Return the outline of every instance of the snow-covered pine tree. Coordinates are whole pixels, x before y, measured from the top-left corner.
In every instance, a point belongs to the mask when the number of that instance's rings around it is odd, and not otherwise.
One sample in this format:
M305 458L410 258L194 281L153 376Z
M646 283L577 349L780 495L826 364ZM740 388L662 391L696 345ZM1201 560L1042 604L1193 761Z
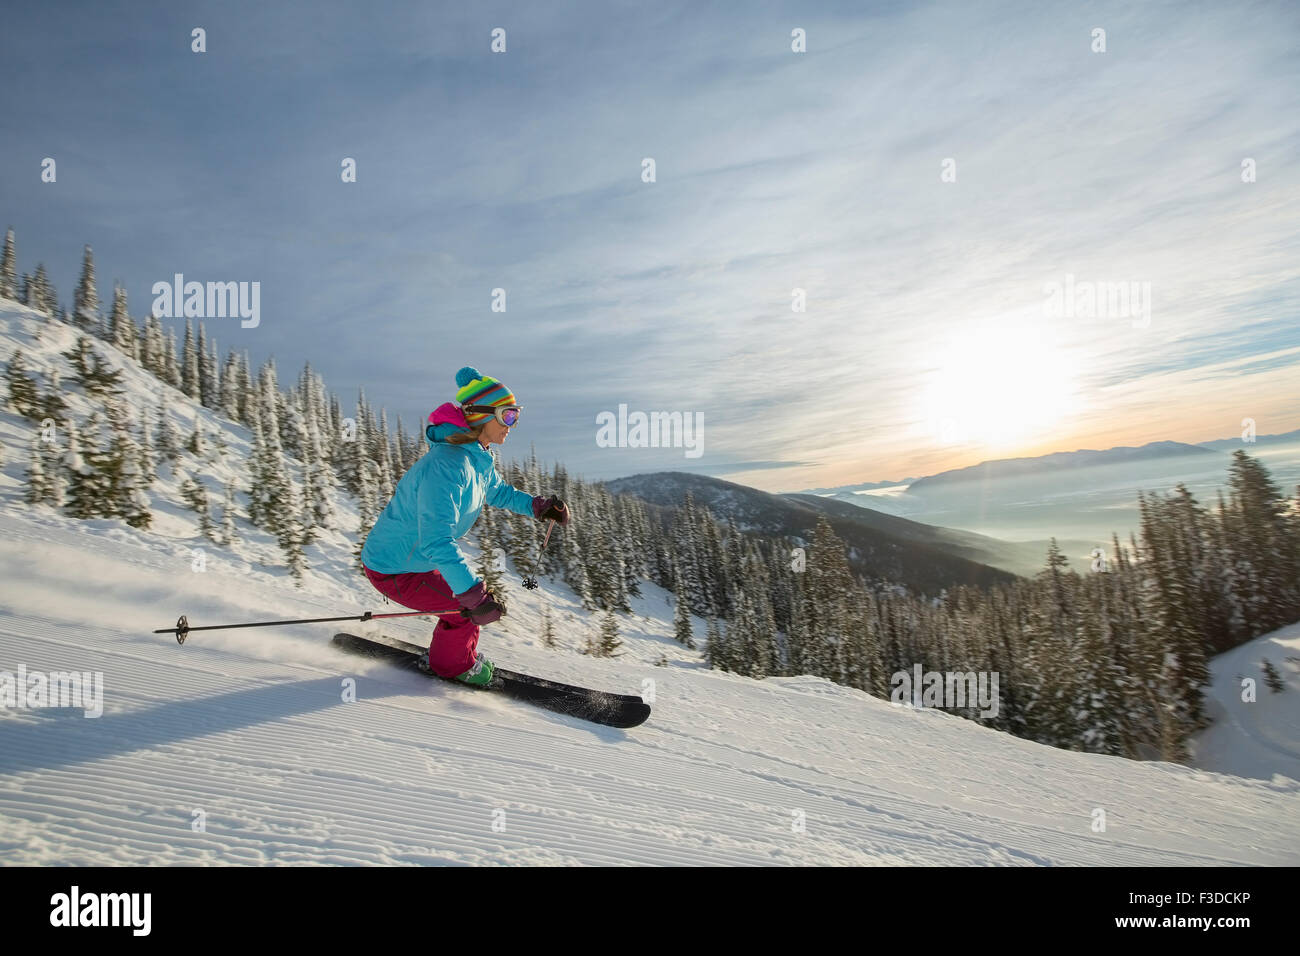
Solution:
M235 519L236 519L236 509L233 486L231 482L225 482L225 496L223 501L221 543L228 548L235 542L237 535Z
M180 492L183 500L190 509L195 512L199 520L199 532L205 538L219 544L212 521L207 492L204 485L186 473L180 483Z
M376 438L376 446L372 456L379 463L384 481L385 500L391 498L395 483L394 475L398 474L394 464L386 408L381 408Z
M255 415L251 425L253 436L247 465L249 474L248 515L249 522L255 527L264 528L269 520L267 516L271 506L267 493L268 486L264 479L264 470L268 456L260 417Z
M706 634L705 661L710 668L721 670L732 670L732 657L729 651L726 635L715 616L709 615L706 620Z
M300 402L300 396L295 393L285 405L283 427L283 448L286 455L301 462L305 462L307 456L306 447L306 421Z
M627 550L631 545L627 527L623 521L624 511L602 483L599 490L603 512L606 516L605 531L608 552L611 562L611 583L616 599L613 609L625 613L631 613L629 579L634 583L636 577L629 574L629 564L633 563L627 555Z
M560 572L565 583L572 589L584 608L588 610L595 609L586 567L582 529L586 519L587 510L583 491L576 482L571 483L565 468L558 461L553 468L550 484L552 490L548 493L559 497L566 502L573 519L568 527L561 532L553 533L547 550L555 549L553 566ZM546 566L552 566L548 560Z
M57 509L64 509L67 498L67 472L64 465L61 452L55 443L44 443L45 465L49 491L48 504Z
M998 714L982 718L990 728L1023 736L1023 710L1019 689L1022 683L1023 642L1017 618L1019 583L1008 588L995 588L989 592L984 618L989 650L988 671L999 675ZM882 652L891 671L896 670L892 656L892 635L888 626L891 613L892 596L886 596L877 604L878 630L882 639Z
M742 580L745 574L745 543L734 518L729 516L726 523L724 539L722 543L723 561L718 573L718 580L724 596L723 616L729 616L733 610L729 602L736 592L732 588L733 583Z
M622 645L619 635L619 627L613 609L607 609L602 617L600 628L600 636L595 651L595 656L606 657L622 656L616 653Z
M698 520L692 492L686 491L682 506L675 510L670 534L672 541L671 552L690 606L702 612L712 611L712 596L706 601L701 583L698 561Z
M428 449L428 444L423 434L422 430L417 429L411 436L409 440L409 447L407 455L408 468L412 466L421 459Z
M753 641L751 648L751 676L761 678L779 673L780 653L778 643L778 633L771 601L771 589L767 570L756 544L748 543L743 561L741 580L753 607L754 622ZM865 625L862 629L860 648L863 654L863 667L867 677L861 688L872 693L883 693L883 683L879 684L875 679L882 668L874 635ZM862 595L869 603L871 595Z
M771 589L771 600L774 616L774 621L780 632L788 632L791 620L794 588L792 562L793 543L788 540L784 542L772 541L767 548L766 563L769 569L769 582Z
M844 669L843 647L855 623L853 619L854 586L852 576L848 566L844 542L835 534L825 514L818 516L805 574L807 589L804 611L808 624L806 653L814 675L835 681L840 680Z
M732 638L732 644L737 650L736 672L755 679L767 677L767 670L771 665L771 655L768 651L767 639L771 635L763 635L759 620L757 590L749 580L736 586L737 601L735 617L727 621L728 633L735 626L735 633L729 633Z
M197 324L197 331L195 343L197 370L198 396L199 403L205 407L213 407L214 400L214 370L209 367L209 350L211 342L207 337L205 323L200 320Z
M677 567L677 563L671 549L671 536L665 532L665 526L660 523L656 529L656 533L652 536L654 560L652 571L652 580L659 586L670 590L674 588L674 578Z
M305 521L309 539L315 539L317 531L333 528L338 523L332 497L336 484L334 473L325 458L315 415L308 408L304 415L303 453Z
M122 370L111 370L102 360L86 335L78 336L77 342L66 352L62 353L72 364L77 382L91 395L106 401L112 399L121 384Z
M25 304L51 317L55 316L58 307L56 293L49 279L43 263L38 263L36 271L28 284Z
M73 345L66 351L60 354L71 363L75 380L84 387L86 377L94 371L96 357L91 349L88 338L80 334Z
M355 497L360 497L364 463L371 460L368 453L369 443L367 432L367 421L368 411L365 401L364 388L359 393L352 429L347 429L340 425L339 440L336 445L336 457L334 463L343 488ZM376 465L371 478L373 485L372 493L376 498L380 494L378 469Z
M1133 539L1136 573L1132 598L1136 623L1136 639L1127 655L1132 687L1136 693L1127 710L1128 722L1126 748L1138 758L1177 761L1185 752L1183 723L1179 718L1179 684L1175 671L1176 657L1170 653L1163 627L1161 605L1162 599L1154 564L1155 554L1147 549L1154 545L1159 536L1153 531L1151 537L1144 533L1140 545ZM1139 510L1143 521L1151 528L1158 519L1148 506L1145 496L1139 494ZM1038 739L1032 720L1026 730L1031 739Z
M812 632L805 611L807 603L806 571L793 575L793 592L790 598L790 628L785 634L785 668L790 675L813 674L815 668L816 650Z
M313 397L311 407L314 418L314 426L320 443L321 463L329 467L331 478L331 487L339 487L339 481L332 465L335 458L336 447L340 440L338 426L334 414L338 407L336 399L327 392L323 378L313 371L310 376L309 389Z
M357 495L359 524L358 534L353 553L358 569L362 566L360 556L366 540L383 507L378 500L377 469L372 461L362 460L359 469L359 491Z
M622 578L619 586L625 605L624 610L630 613L630 598L641 596L639 581L646 574L648 544L643 526L644 514L639 502L627 495L611 495L613 519L613 532L617 552L620 556Z
M1191 539L1200 537L1199 514L1194 499L1176 491L1171 496L1149 495L1140 509L1144 546L1154 580L1149 596L1155 618L1159 623L1166 658L1161 662L1162 682L1169 684L1160 696L1173 710L1173 736L1178 742L1177 751L1164 759L1183 760L1186 755L1184 742L1187 735L1205 725L1202 688L1209 680L1205 635L1199 610L1202 603L1196 577L1197 554L1189 551Z
M253 408L254 388L251 373L251 364L247 349L240 356L236 392L239 398L239 416L238 421L246 425L251 422L253 415L252 406Z
M391 499L395 490L396 483L391 465L391 455L385 455L378 462L378 484L380 491L380 500L385 503ZM387 436L385 436L385 447L387 443Z
M95 284L95 274L92 249L87 244L84 249L82 270L74 295L73 322L80 328L86 331L98 332L101 327L99 312L99 301Z
M412 463L409 454L409 437L405 431L400 414L396 422L396 444L397 454L395 464L395 476L398 480L408 469Z
M254 482L263 505L258 511L261 526L276 536L292 567L301 562L294 550L302 547L301 534L297 527L301 516L301 508L289 474L288 465L282 450L278 425L279 414L276 399L278 394L273 363L267 362L260 372L261 455L256 464Z
M292 391L292 405L299 409L303 419L302 428L304 447L302 459L305 465L307 453L305 436L308 432L319 429L319 417L315 407L316 397L313 386L313 378L309 364L305 364ZM319 445L319 435L317 441Z
M152 517L147 489L149 483L141 459L141 448L130 432L131 410L125 399L119 396L108 402L107 411L111 432L111 437L105 468L110 477L111 513L126 520L131 527L145 530L151 525Z
M142 479L150 486L157 478L157 451L155 447L153 435L153 423L147 414L141 416L140 463Z
M137 359L139 358L138 333L134 323L129 314L126 289L115 283L113 304L109 319L109 339L124 355Z
M532 568L541 540L537 533L545 527L530 515L521 515L508 511L502 511L504 545L509 556L518 568ZM505 480L513 486L530 490L536 487L535 483L517 463L511 462L504 476ZM540 563L536 569L538 574L544 573Z
M841 683L873 694L876 690L876 680L879 675L880 666L876 634L874 630L874 603L869 593L859 591L856 596L858 600L848 616L848 627L842 647ZM772 650L770 645L756 652L770 658ZM953 628L952 638L956 639L961 635ZM765 639L770 635L762 635Z
M123 443L121 480L120 513L130 526L140 529L148 529L152 523L152 513L147 490L149 479L144 473L139 454L138 446L132 442Z
M61 448L51 447L48 462L50 466L46 471L50 475L53 492L52 504L69 514L73 514L72 501L72 491L74 478L85 465L80 455L80 436L75 422L70 416L63 429L63 443Z
M158 436L157 451L167 463L174 464L178 459L182 449L182 442L180 434L170 415L168 415L164 406L160 401L156 411L156 420Z
M150 313L145 317L140 352L140 360L143 367L161 381L167 382L165 364L166 348L161 324L157 317Z
M622 557L617 548L617 530L614 526L611 498L604 486L600 485L588 493L588 506L585 510L581 533L584 539L587 577L590 583L591 597L597 609L629 610L624 590Z
M1137 571L1128 554L1119 544L1119 536L1112 532L1112 562L1105 572L1097 572L1106 602L1105 620L1110 634L1110 650L1118 676L1118 696L1117 716L1119 727L1119 747L1113 751L1123 757L1136 757L1134 746L1136 719L1140 712L1140 696L1134 659L1138 645L1138 608L1135 596ZM1014 661L1010 667L1004 663L994 669L1001 672L1005 688L1002 694L1002 715L1015 704L1015 686L1019 683ZM1019 731L998 719L994 726L999 730ZM996 591L991 597L996 601L998 596Z
M94 449L95 432L90 430L82 437L73 422L69 421L66 431L67 445L64 451L64 465L67 477L66 510L71 517L84 519L98 517L111 513L111 497L108 491L108 482L100 467L104 456Z
M49 502L53 496L52 482L47 459L47 444L38 431L31 444L26 479L24 499L28 504L36 505Z
M164 371L163 380L174 387L183 390L183 378L177 353L175 330L168 328L165 343L165 352L163 362Z
M43 416L43 403L35 380L29 375L25 357L21 349L16 349L10 358L6 371L6 378L8 386L8 404L17 414L34 421L40 421Z
M1235 646L1232 622L1233 609L1231 597L1225 590L1219 564L1221 556L1215 518L1199 505L1185 485L1181 483L1176 486L1173 514L1186 583L1193 597L1192 613L1197 617L1191 629L1196 632L1202 655L1219 653ZM1300 603L1295 612L1300 616ZM1300 562L1296 570L1300 574Z
M1237 565L1238 579L1243 590L1238 599L1246 620L1248 636L1252 638L1294 621L1300 614L1300 542L1292 532L1287 503L1262 464L1239 449L1235 451L1228 471L1232 519L1239 530L1233 537L1235 544L1233 558Z
M185 445L186 450L201 460L208 456L208 447L205 437L203 425L197 413L195 419L195 427Z
M1240 525L1225 499L1223 488L1216 490L1217 506L1212 520L1208 521L1209 545L1220 600L1226 611L1227 639L1232 647L1244 639L1247 629L1241 598L1245 590L1238 585L1237 577L1247 569L1238 565L1234 555L1238 550L1236 538Z
M18 284L16 268L16 259L15 238L13 228L9 227L6 232L3 249L3 253L0 257L0 297L11 299L16 299L18 295Z
M679 572L675 577L673 590L675 598L674 629L674 639L688 649L695 649L689 600Z
M338 470L342 460L340 456L343 452L343 415L340 402L336 395L330 394L328 402L328 420L322 424L322 435L329 434L326 444L330 451L330 462L336 466L336 474L341 474Z
M536 521L530 516L525 516L519 524L521 536L519 547L525 555L525 562L535 560L537 574L549 574L562 565L556 560L559 546L548 540L546 550L540 550L546 533L546 525ZM530 453L524 464L521 478L517 485L535 495L550 495L545 486L549 482L536 455L535 447L530 444ZM409 459L412 465L419 459L420 449L415 449ZM552 540L566 532L552 530Z
M700 528L697 556L697 569L703 606L708 607L716 616L725 616L727 609L727 580L725 576L725 559L719 525L707 508L699 508L698 513Z
M285 557L287 566L297 587L301 587L308 567L304 550L306 535L301 519L302 505L299 494L290 481L286 481L286 490L281 498L282 510L278 523L277 541Z
M230 420L236 422L240 421L239 377L240 362L236 352L232 349L228 354L220 380L219 391L219 408Z
M311 496L314 490L311 485L309 473L305 472L301 493L295 488L294 499L298 508L296 512L298 532L296 537L299 544L305 548L315 543L320 536L314 523L315 517L314 500Z
M185 331L181 367L181 390L188 397L196 401L200 400L200 372L197 345L195 341L192 324L188 318L185 324Z
M480 513L475 525L475 531L480 550L480 554L475 568L477 575L483 579L486 589L499 595L503 592L505 581L504 570L499 559L505 554L501 542L497 516L493 508L485 506Z
M1119 755L1123 753L1123 676L1115 655L1115 636L1111 630L1108 572L1088 574L1081 582L1083 589L1076 643L1078 650L1077 665L1082 671L1077 686L1080 690L1080 696L1075 704L1080 735L1072 748L1086 752Z
M205 407L216 410L220 408L220 377L216 341L208 338L205 344L205 328L200 322L199 349L201 402Z

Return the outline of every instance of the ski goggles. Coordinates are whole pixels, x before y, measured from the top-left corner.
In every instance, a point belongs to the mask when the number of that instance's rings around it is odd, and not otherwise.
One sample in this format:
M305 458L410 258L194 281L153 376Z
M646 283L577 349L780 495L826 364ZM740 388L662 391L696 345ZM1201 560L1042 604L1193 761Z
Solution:
M500 423L508 427L516 424L522 411L522 407L515 405L498 406L486 405L471 405L463 407L463 411L478 414L490 414Z

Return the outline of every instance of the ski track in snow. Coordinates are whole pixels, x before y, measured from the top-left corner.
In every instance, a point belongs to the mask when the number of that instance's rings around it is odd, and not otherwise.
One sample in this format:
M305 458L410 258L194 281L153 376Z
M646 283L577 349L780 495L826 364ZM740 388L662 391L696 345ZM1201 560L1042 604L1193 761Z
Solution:
M1168 765L1062 752L991 731L950 715L896 706L815 678L748 679L696 669L582 659L516 648L503 657L519 667L622 691L656 679L651 722L630 732L603 728L344 655L326 646L333 625L306 626L307 635L283 644L266 632L195 632L182 648L170 636L83 622L95 612L78 598L65 607L42 605L44 590L7 589L0 625L0 669L99 670L105 674L105 714L92 720L75 710L5 711L0 716L0 851L7 862L44 864L351 863L408 864L760 864L765 863L1110 865L1300 862L1300 788L1292 781L1266 783ZM112 553L112 595L125 606L148 591L145 614L167 627L194 574L166 568L170 555L26 522L22 515L0 514L0 561L14 580L52 574L74 545L88 561L98 548ZM245 608L232 619L255 619L275 588L208 571L203 584ZM1107 810L1107 833L1091 833L1092 807ZM342 678L357 678L357 702L342 702ZM195 808L206 812L206 833L191 829ZM806 833L792 832L794 810L806 814ZM491 828L496 809L505 810L505 832Z

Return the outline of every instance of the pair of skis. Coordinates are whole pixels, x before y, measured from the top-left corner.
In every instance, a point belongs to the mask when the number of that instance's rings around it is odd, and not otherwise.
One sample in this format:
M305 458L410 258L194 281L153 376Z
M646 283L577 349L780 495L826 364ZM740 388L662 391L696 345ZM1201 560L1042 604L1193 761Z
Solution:
M525 701L554 712L617 728L629 728L643 724L650 714L650 707L638 696L609 693L548 680L498 667L494 669L492 681L480 689ZM388 638L370 638L339 632L332 640L332 645L346 652L374 660L378 660L437 679L427 666L427 649L410 643ZM467 687L471 686L451 678L440 678Z

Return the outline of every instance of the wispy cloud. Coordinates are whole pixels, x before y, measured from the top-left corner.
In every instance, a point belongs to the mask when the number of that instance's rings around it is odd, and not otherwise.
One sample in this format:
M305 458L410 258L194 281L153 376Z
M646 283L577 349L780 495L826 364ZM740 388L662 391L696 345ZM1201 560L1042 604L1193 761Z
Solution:
M308 358L344 396L364 385L371 400L412 421L452 395L455 368L472 363L508 382L529 412L513 439L594 478L686 466L782 490L936 471L990 457L990 446L936 435L922 402L939 377L979 373L951 366L950 343L978 339L1066 369L1074 398L1058 419L1021 436L1024 451L1228 435L1235 418L1300 416L1295 392L1299 243L1297 7L1284 2L1213 6L1006 4L765 4L735 8L683 3L644 7L322 3L304 11L240 2L196 12L173 8L128 12L88 3L9 11L0 51L12 77L0 141L0 208L18 230L23 269L43 259L69 299L82 241L96 245L102 284L121 278L141 312L152 281L172 275L263 281L263 326L213 328L219 343L291 365ZM679 449L597 449L595 414L618 406L706 413L706 455L684 463ZM1046 318L1043 287L1069 273L1082 281L1151 283L1151 321ZM40 185L37 165L46 154L59 159L59 183ZM1036 404L1001 382L1010 414ZM189 29L206 27L209 53L190 53ZM508 53L488 53L490 29L508 30ZM359 182L339 182L342 157L358 159ZM790 52L792 28L808 30L808 53ZM1090 51L1092 28L1107 29L1107 53ZM490 311L492 289L506 288L508 312ZM642 158L656 160L657 183L640 182ZM1243 158L1258 161L1258 182L1241 182ZM807 312L791 312L793 288L807 290ZM940 162L955 159L957 182L940 182Z

